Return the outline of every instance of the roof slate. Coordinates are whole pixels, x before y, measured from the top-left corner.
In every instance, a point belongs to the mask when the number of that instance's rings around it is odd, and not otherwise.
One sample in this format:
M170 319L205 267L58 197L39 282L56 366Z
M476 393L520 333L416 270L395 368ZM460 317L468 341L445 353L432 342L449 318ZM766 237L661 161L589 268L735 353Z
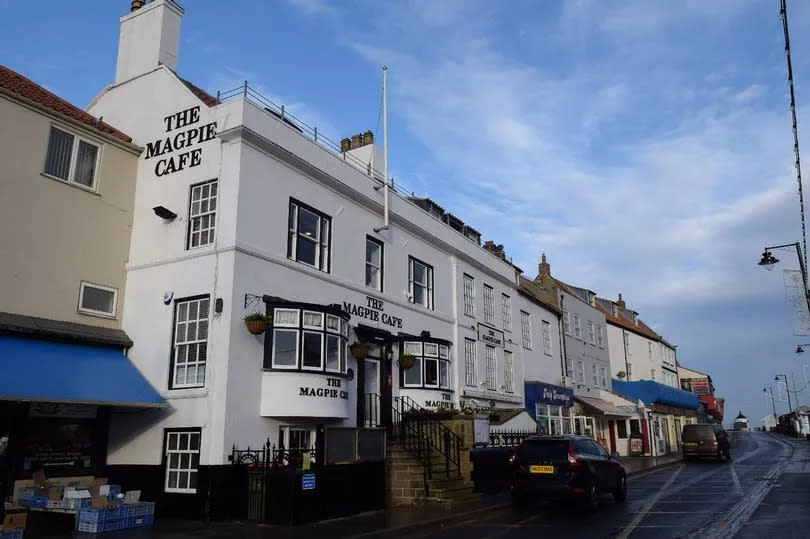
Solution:
M203 103L209 107L215 107L218 103L217 99L213 96L202 89L198 87L189 81L178 76L179 79L187 86L189 90L197 96Z
M127 334L122 330L89 325L10 313L0 312L0 334L8 334L64 341L129 348L134 344Z
M115 137L125 142L132 142L131 137L104 122L100 122L95 117L78 107L61 98L27 78L5 66L0 65L0 87L12 93L72 119L104 133Z

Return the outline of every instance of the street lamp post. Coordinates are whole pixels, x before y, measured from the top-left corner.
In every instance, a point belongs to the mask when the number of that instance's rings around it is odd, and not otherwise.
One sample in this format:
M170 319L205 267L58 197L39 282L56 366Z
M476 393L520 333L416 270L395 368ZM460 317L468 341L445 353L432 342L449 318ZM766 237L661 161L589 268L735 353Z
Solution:
M801 252L800 243L796 242L795 243L766 247L764 249L762 257L758 264L770 272L774 265L780 261L771 253L771 249L774 249L790 247L795 249L800 267L804 289L803 290L809 313L810 311L810 293L808 293L807 271L805 265Z
M785 381L785 386L788 400L789 408L789 413L792 413L793 411L792 403L790 397L790 390L788 384L787 376L786 374L782 374L780 375L776 375L774 379L775 381L779 381L779 377L783 377Z

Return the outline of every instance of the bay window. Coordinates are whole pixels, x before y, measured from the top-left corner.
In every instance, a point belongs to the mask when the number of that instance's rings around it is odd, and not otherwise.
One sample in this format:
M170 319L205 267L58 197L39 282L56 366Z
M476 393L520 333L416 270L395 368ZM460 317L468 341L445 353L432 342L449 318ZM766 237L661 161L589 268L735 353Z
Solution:
M414 365L409 369L402 368L402 387L410 388L414 387L425 388L450 389L450 376L449 345L433 341L423 341L409 340L402 343L402 353L413 355L415 359Z
M346 373L348 325L349 316L344 312L331 306L297 303L279 300L276 304L268 304L268 312L272 312L272 321L265 334L265 354L264 369L294 370L331 373Z

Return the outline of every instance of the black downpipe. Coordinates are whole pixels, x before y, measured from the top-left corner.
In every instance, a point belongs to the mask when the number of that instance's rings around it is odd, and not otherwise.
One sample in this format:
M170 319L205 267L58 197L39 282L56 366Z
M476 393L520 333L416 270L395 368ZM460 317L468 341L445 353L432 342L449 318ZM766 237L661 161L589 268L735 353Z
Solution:
M622 328L623 344L624 356L626 369L625 370L627 381L630 381L629 365L627 359L627 353L628 341L626 338L626 330Z
M558 328L560 331L561 348L562 352L561 363L561 370L564 377L568 377L570 375L567 371L567 352L565 344L565 336L564 323L562 319L564 311L564 294L560 293L560 313L558 316L559 325Z

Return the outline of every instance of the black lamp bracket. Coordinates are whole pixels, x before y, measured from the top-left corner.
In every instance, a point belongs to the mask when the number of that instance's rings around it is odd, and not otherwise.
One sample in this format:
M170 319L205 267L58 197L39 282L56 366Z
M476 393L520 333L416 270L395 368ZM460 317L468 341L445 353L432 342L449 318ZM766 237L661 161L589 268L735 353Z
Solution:
M255 304L263 300L263 295L257 295L246 293L244 297L244 309L246 309L250 306Z

